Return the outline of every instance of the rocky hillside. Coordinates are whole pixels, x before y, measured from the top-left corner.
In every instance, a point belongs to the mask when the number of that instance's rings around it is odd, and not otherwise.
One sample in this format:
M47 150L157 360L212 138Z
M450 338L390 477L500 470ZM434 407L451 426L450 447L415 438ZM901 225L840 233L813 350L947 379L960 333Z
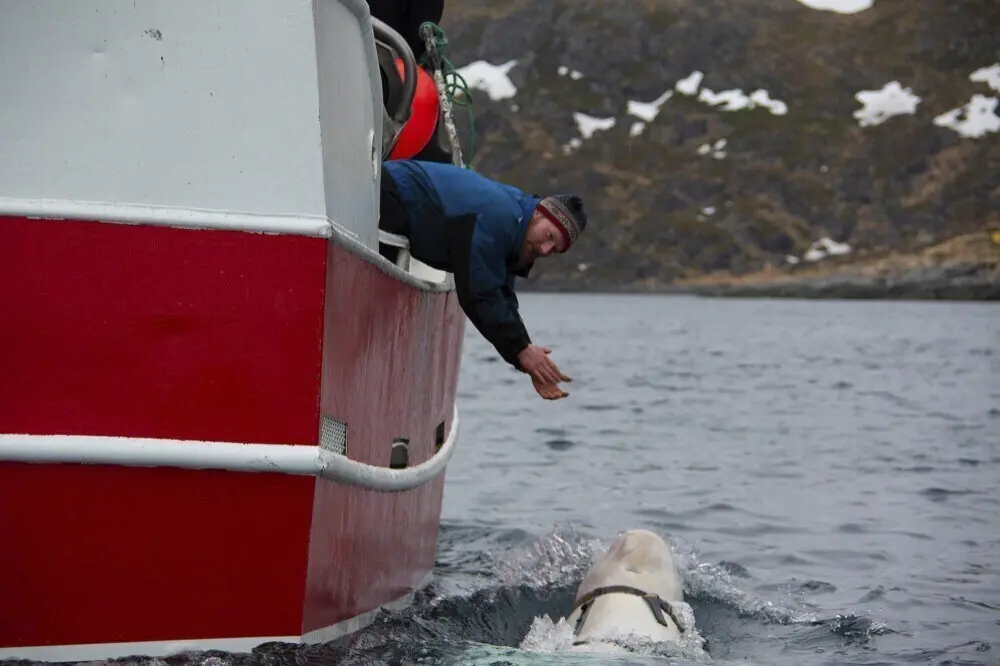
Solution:
M578 250L537 266L529 281L536 288L584 289L659 288L710 274L729 276L789 271L836 256L840 264L859 253L909 252L964 233L1000 226L1000 35L1000 4L992 0L510 0L450 0L442 24L450 40L447 53L472 87L476 134L473 168L533 192L572 192L584 195L592 220ZM459 108L458 119L464 137L467 124Z

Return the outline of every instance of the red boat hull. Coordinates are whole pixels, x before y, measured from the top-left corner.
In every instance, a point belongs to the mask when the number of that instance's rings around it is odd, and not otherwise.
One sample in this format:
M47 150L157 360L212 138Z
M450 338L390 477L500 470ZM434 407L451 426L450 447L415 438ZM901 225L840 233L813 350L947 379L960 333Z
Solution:
M393 438L407 438L411 467L433 457L443 433L450 433L465 320L453 292L418 290L335 241L316 237L0 217L0 372L11 381L0 382L0 434L90 436L257 444L318 446L321 416L347 424L347 457L386 467ZM381 493L302 474L0 461L0 528L5 544L0 557L0 651L47 658L46 645L64 658L164 653L163 642L234 649L269 640L326 640L359 623L368 611L406 596L426 578L433 566L445 474L409 491Z

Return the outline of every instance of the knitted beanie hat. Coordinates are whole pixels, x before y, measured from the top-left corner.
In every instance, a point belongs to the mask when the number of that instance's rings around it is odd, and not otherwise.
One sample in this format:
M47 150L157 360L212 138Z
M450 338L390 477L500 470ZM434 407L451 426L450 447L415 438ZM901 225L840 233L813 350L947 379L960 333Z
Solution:
M574 195L552 195L542 199L538 205L537 209L555 224L562 231L567 243L567 250L575 243L587 225L587 216L584 210L582 199Z

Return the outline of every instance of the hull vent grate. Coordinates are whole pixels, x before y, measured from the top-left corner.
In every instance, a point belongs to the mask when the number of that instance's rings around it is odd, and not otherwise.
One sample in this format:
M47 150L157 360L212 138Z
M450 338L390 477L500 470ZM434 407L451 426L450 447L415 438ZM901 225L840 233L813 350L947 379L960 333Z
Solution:
M347 424L332 418L324 415L321 419L320 442L320 447L324 449L340 455L347 455Z

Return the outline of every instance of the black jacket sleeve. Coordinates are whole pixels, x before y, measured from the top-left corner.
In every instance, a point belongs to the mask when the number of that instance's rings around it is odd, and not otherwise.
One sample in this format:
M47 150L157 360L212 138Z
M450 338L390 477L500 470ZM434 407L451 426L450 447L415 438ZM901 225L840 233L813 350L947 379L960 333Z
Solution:
M515 368L522 370L516 356L532 342L518 312L518 305L513 286L513 276L508 276L506 260L508 249L502 239L489 236L484 229L476 229L476 215L466 215L451 221L451 251L457 295L461 306L474 326L495 348L502 358Z

